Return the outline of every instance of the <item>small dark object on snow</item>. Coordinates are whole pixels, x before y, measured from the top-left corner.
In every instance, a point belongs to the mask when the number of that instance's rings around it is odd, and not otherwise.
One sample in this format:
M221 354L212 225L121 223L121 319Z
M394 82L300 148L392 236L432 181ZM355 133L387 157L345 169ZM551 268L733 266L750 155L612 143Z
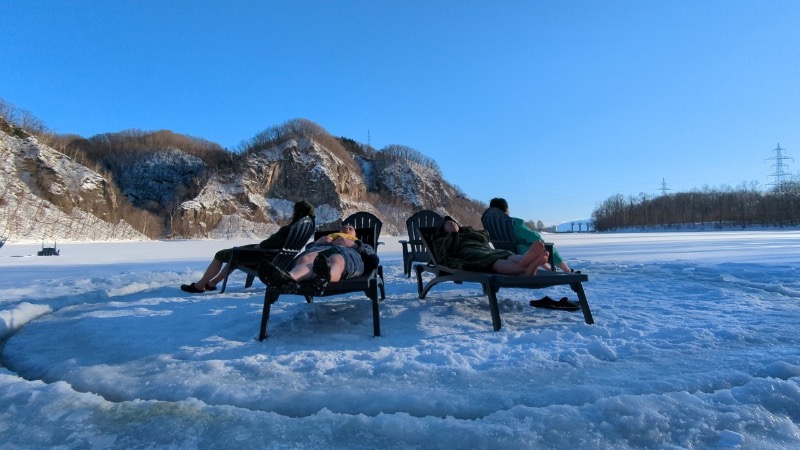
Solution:
M546 296L539 300L534 300L530 301L530 305L535 307L542 308L561 310L570 311L577 311L581 309L581 306L569 300L568 297L564 297L557 301L553 299L548 296Z
M54 246L45 248L46 247L42 246L42 250L38 252L37 253L38 256L56 256L60 255L60 251L56 248L56 244L54 242Z

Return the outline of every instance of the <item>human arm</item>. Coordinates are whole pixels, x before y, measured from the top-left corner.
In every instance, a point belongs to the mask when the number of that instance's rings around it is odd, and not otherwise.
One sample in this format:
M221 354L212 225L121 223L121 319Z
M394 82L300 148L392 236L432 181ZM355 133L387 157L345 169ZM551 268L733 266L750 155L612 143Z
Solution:
M363 256L366 256L375 255L376 253L374 249L371 245L364 243L361 240L355 241L356 244L354 248Z
M324 235L326 236L322 236L318 239L311 244L318 245L327 245L332 244L333 240L329 235Z

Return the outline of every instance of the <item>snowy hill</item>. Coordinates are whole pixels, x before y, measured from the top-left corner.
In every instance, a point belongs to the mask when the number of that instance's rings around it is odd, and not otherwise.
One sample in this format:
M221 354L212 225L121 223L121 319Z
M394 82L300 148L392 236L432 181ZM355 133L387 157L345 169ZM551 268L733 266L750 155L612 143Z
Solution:
M413 161L399 158L364 157L337 147L337 141L318 129L306 136L298 136L243 153L222 155L230 160L227 165L217 165L172 145L126 149L122 152L109 151L92 169L6 122L1 122L0 131L0 179L3 189L0 199L0 236L9 236L9 241L120 240L170 237L193 238L259 238L272 232L291 215L292 203L305 199L317 207L317 224L335 223L353 212L364 210L374 213L384 221L384 234L405 234L405 220L416 210L427 208L468 220L479 218L483 205L467 198L456 188L443 180L439 171Z
M29 136L18 137L9 135L0 126L0 236L9 238L9 242L23 240L42 241L85 240L118 240L147 239L144 235L118 216L122 206L119 193L106 178L47 146L41 145L35 137Z

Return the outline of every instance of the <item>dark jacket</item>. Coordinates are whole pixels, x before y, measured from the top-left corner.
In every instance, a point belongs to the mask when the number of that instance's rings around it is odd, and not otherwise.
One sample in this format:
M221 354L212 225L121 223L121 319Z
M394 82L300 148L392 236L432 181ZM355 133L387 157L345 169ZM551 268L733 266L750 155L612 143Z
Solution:
M305 201L302 201L295 204L293 218L292 222L288 225L282 227L276 232L268 238L259 243L259 247L263 249L282 248L288 236L290 227L296 222L306 216L315 217L315 210L312 204Z
M306 216L315 217L315 208L309 203L305 201L295 202L292 222L280 228L272 235L258 244L247 245L243 247L258 247L264 249L281 249L284 245L289 234L290 227L296 222ZM213 258L221 262L229 262L233 253L231 248L218 251Z
M509 251L493 249L489 245L488 233L484 230L475 230L469 227L461 227L459 232L449 233L440 233L434 236L433 243L434 253L439 263L448 267L455 269L486 272L492 272L492 266L496 260L504 259L513 254Z

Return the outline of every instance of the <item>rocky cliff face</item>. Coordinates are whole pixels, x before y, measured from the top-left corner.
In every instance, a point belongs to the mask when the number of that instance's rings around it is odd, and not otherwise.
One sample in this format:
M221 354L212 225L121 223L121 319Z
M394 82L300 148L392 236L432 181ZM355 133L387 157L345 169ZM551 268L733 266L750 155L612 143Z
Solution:
M0 236L7 236L12 240L66 240L141 239L146 238L120 218L121 205L119 192L113 184L101 174L75 162L70 158L39 142L36 138L22 133L18 130L12 134L7 134L8 124L3 123L0 130Z
M214 235L223 223L229 224L233 219L242 226L241 234L264 233L257 224L274 222L280 214L278 210L288 207L283 203L307 200L316 206L318 224L334 222L356 211L365 210L377 215L384 223L385 233L405 234L405 220L414 212L421 209L433 209L444 215L458 211L463 216L479 218L484 206L467 198L455 188L442 179L440 172L414 162L400 159L372 160L362 157L353 157L348 161L311 139L292 139L282 144L247 155L236 173L214 174L198 196L179 205L179 220L172 224L178 234L193 236Z
M181 235L210 235L227 216L236 216L240 222L251 224L247 228L254 229L256 223L273 223L280 214L276 209L285 207L284 202L308 201L324 212L328 210L343 212L352 209L348 205L358 205L365 200L367 192L363 176L354 164L343 160L324 147L310 139L292 139L280 145L246 155L236 169L228 172L215 174L210 177L198 196L181 204L178 208L178 219L173 222L173 228ZM323 216L316 220L321 223L334 218Z
M3 187L0 208L38 203L55 214L72 217L68 222L74 222L85 216L92 216L106 224L104 229L117 230L125 224L128 235L142 238L141 234L132 231L123 219L123 211L146 210L159 215L163 221L167 235L191 238L262 237L272 232L291 215L292 203L301 200L308 201L317 207L317 224L335 223L353 212L364 210L374 213L384 221L384 234L405 234L405 218L418 209L429 208L447 215L457 211L478 217L483 207L464 196L442 179L438 171L413 162L400 159L375 160L330 149L311 138L296 138L243 155L229 168L218 170L209 166L199 158L175 148L163 148L137 152L111 164L108 176L91 170L29 136L20 136L0 127L0 181ZM40 239L30 235L32 230L12 221L0 222L0 235L9 235L16 239ZM81 240L77 232L61 231L54 237ZM62 218L54 222L68 221Z
M191 193L196 180L208 170L207 166L201 159L183 152L178 149L159 149L148 152L142 152L139 157L124 164L115 165L113 172L120 189L124 192L129 201L135 206L159 213L168 211L178 205L185 197Z

